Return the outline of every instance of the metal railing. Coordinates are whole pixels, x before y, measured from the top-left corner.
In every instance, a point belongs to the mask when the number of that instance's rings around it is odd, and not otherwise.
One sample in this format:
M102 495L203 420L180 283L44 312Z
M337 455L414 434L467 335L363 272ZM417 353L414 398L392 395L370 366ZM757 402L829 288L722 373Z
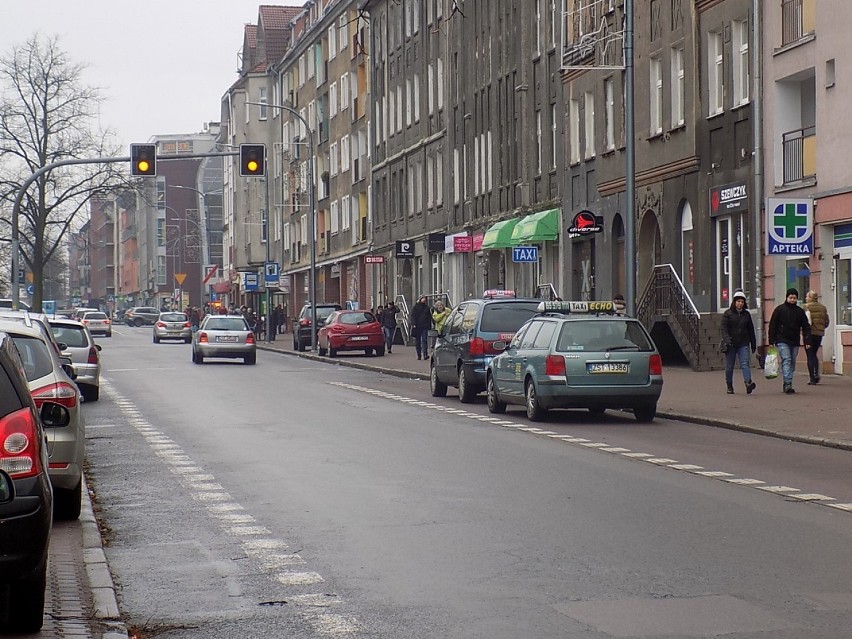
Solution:
M783 162L783 183L788 185L816 175L816 142L815 125L782 134Z
M655 266L652 274L640 298L637 307L637 318L650 330L655 316L666 316L672 319L683 333L686 343L682 345L691 350L696 362L699 355L700 347L699 329L700 325L700 315L672 264L662 264Z
M815 9L815 0L782 0L782 46L795 42L814 31Z

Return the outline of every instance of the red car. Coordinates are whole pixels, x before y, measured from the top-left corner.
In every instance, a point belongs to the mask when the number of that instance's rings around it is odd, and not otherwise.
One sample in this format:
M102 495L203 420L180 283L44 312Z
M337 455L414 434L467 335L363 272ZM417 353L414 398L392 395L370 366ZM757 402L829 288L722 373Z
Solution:
M332 313L318 332L317 338L319 355L335 357L341 351L363 350L368 357L374 353L382 357L385 353L384 335L381 326L372 312L364 310L340 310Z

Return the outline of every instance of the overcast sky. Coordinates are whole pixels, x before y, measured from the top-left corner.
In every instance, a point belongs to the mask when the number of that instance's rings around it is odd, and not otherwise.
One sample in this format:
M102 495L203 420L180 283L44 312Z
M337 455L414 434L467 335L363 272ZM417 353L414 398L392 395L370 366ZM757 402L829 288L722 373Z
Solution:
M256 24L260 2L252 0L3 0L0 21L0 55L7 57L13 46L22 44L37 32L47 36L58 35L60 48L67 53L71 62L88 65L84 77L87 84L99 87L106 101L101 105L101 128L113 128L123 148L134 142L146 142L152 135L194 133L202 130L204 123L220 119L220 98L237 78L238 54L241 50L245 23ZM265 4L302 5L298 1L284 0Z

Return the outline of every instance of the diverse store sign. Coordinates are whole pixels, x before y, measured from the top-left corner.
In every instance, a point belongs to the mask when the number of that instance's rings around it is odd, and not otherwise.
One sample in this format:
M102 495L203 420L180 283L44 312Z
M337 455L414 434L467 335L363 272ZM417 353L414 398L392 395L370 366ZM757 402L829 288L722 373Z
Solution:
M595 215L592 211L582 210L575 215L571 225L568 230L568 234L584 236L595 233L599 233L603 231L603 221L601 217Z
M809 198L801 199L767 198L766 205L767 255L813 255L813 200Z

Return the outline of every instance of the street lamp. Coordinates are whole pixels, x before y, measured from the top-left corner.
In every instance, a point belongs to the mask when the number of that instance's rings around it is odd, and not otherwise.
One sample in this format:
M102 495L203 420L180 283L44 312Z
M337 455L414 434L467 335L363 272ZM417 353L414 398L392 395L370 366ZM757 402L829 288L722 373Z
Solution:
M309 228L310 242L310 303L312 316L311 327L311 349L314 353L317 349L316 316L316 235L315 231L316 223L316 210L314 176L314 169L313 165L315 160L314 152L313 133L306 119L293 108L283 105L247 101L245 105L254 105L280 109L286 111L298 119L302 124L307 132L309 161L308 166L308 175L310 191L310 224Z

